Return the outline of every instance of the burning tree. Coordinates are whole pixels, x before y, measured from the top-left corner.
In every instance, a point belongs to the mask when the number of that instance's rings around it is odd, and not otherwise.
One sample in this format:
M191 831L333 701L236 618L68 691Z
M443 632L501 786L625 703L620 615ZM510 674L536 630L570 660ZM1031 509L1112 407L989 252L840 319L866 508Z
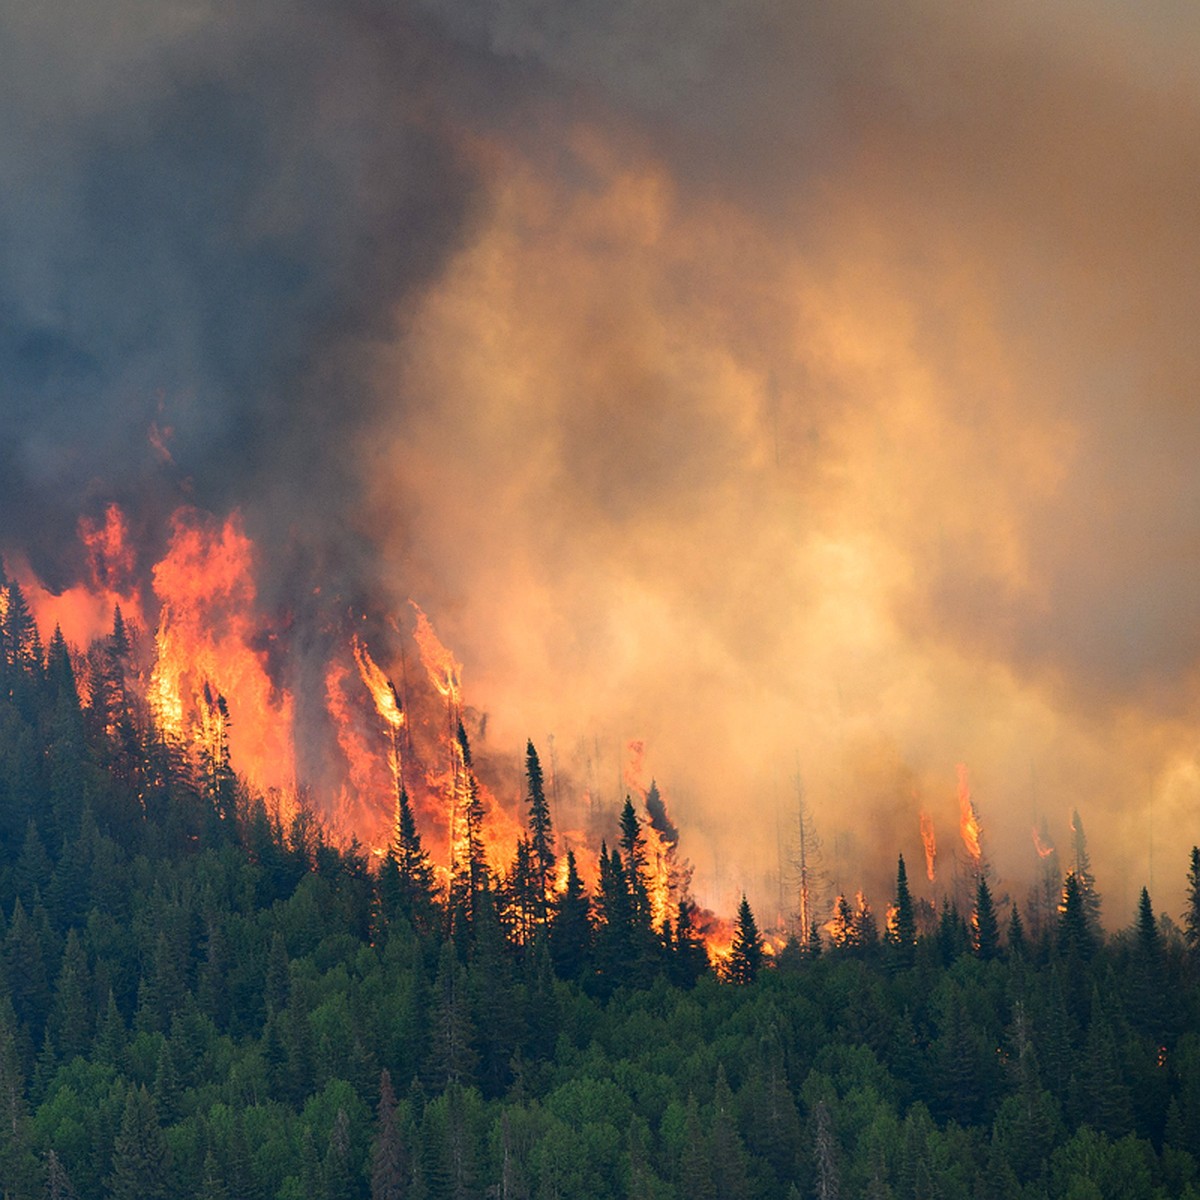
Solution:
M552 843L553 837L551 815L544 788L543 774L538 755L532 741L528 739L526 750L526 771L528 787L530 847L532 859L531 865L535 884L534 897L536 918L540 926L545 927L552 891L556 861Z
M1071 821L1072 843L1072 870L1077 882L1083 911L1093 936L1099 934L1101 927L1100 917L1101 907L1101 899L1095 885L1095 878L1092 872L1084 827L1078 810L1073 810Z
M823 906L829 881L822 867L822 849L811 811L805 799L799 777L797 777L797 801L793 865L795 874L797 907L795 917L798 937L803 947L810 949L816 934L817 914Z

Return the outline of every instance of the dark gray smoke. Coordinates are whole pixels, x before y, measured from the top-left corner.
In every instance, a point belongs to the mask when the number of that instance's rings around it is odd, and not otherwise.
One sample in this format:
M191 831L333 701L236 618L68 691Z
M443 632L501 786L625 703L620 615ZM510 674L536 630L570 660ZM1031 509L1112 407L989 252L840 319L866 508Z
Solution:
M76 28L87 14L56 5L57 17L30 17L28 4L0 7L0 75L8 79L0 112L0 162L6 182L0 212L0 541L26 552L44 581L64 586L76 572L75 531L79 516L114 499L147 525L184 497L218 513L243 505L252 533L270 538L279 570L288 560L339 585L364 566L356 546L357 438L382 403L402 403L402 396L382 396L368 378L372 347L398 336L406 299L437 273L469 222L475 185L439 124L438 95L450 85L434 31L398 10L382 15L361 5L147 6L107 3L91 31Z

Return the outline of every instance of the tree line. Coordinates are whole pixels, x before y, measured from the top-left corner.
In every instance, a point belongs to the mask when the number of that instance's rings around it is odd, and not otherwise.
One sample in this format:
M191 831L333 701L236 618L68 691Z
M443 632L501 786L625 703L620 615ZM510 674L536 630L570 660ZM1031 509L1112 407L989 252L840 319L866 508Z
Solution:
M1027 923L1015 905L999 913L982 872L969 911L920 909L899 857L891 917L880 927L865 907L846 904L828 931L811 929L769 956L743 898L728 960L714 971L686 897L658 924L652 919L643 820L628 801L597 861L593 894L570 853L559 863L537 750L526 746L526 832L510 864L491 864L471 836L448 887L440 889L404 790L397 790L392 842L376 867L359 847L335 845L303 810L287 827L235 777L219 737L198 765L155 737L133 682L134 645L122 621L80 661L57 633L44 648L16 586L0 580L0 1196L121 1200L175 1197L344 1200L591 1197L736 1198L1200 1196L1200 851L1188 862L1188 908L1178 925L1157 916L1145 891L1127 929L1105 935L1095 918L1095 880L1066 873L1053 919Z

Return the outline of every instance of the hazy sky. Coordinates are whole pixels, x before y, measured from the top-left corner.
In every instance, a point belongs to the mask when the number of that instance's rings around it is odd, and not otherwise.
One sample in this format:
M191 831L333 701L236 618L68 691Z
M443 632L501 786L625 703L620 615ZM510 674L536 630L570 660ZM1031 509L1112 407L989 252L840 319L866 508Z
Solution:
M1200 17L1192 4L1010 4L994 10L947 3L589 2L265 3L0 1L0 413L0 527L51 582L72 579L77 516L118 498L152 541L158 515L183 496L221 513L239 505L264 554L264 596L305 606L312 584L403 620L413 596L463 662L468 699L489 714L488 744L501 754L554 735L560 765L615 799L628 739L645 739L645 768L666 790L703 898L724 908L744 881L764 908L799 775L841 882L882 890L898 849L919 860L918 809L930 809L948 855L957 817L956 764L967 763L996 877L1019 897L1034 860L1029 826L1044 816L1061 846L1072 807L1084 814L1109 923L1126 924L1142 882L1177 916L1189 847L1199 839L1200 337ZM146 439L151 422L171 430L169 465Z

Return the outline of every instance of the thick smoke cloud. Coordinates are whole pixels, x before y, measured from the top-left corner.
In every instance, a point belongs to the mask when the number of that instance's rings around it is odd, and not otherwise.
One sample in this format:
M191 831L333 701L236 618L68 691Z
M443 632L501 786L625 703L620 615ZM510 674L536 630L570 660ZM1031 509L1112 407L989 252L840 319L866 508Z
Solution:
M123 5L57 6L53 17L10 3L3 14L5 190L0 227L0 365L6 382L1 507L41 574L60 584L74 565L62 559L81 511L117 496L137 518L183 487L199 504L219 511L240 503L258 534L297 542L328 573L358 533L352 520L357 468L343 453L349 436L369 423L379 404L362 377L369 345L396 337L398 309L437 270L462 233L472 205L472 183L426 109L439 77L427 35L403 20L370 23L354 6Z
M77 514L114 496L142 514L184 493L217 510L240 504L268 555L267 593L299 603L315 579L385 615L417 597L464 662L469 698L490 712L489 741L506 754L553 732L564 769L615 801L627 739L643 738L704 898L725 909L744 882L761 908L786 907L777 879L799 772L839 882L883 892L897 849L918 863L917 809L933 811L947 860L957 813L955 764L968 763L996 874L1019 899L1034 862L1029 827L1044 814L1062 845L1071 808L1083 810L1112 923L1124 922L1141 883L1176 910L1184 868L1166 849L1200 839L1195 748L1200 648L1195 617L1200 368L1193 331L1200 262L1194 207L1200 139L1199 21L1189 8L1008 5L1002 13L934 2L896 5L423 3L139 6L107 2L50 16L2 6L0 361L8 436L0 446L0 517L47 580L69 580ZM166 464L146 434L170 426Z

